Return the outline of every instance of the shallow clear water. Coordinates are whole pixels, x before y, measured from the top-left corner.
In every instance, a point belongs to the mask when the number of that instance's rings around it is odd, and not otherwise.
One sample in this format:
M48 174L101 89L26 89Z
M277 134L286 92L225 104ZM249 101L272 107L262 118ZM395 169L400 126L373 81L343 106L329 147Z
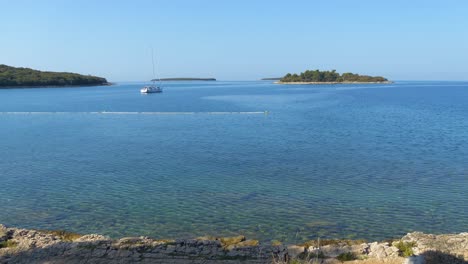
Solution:
M164 94L139 95L140 84L121 84L109 87L22 89L0 90L0 223L28 228L61 229L84 233L99 233L114 236L144 235L165 238L242 234L263 240L299 241L317 237L382 239L401 235L409 231L439 232L468 232L468 82L399 82L389 85L282 86L264 82L187 82L166 84ZM268 111L268 114L184 115L105 115L84 113L90 111L142 111L175 112ZM31 112L35 111L70 112L58 114L14 114L5 112Z

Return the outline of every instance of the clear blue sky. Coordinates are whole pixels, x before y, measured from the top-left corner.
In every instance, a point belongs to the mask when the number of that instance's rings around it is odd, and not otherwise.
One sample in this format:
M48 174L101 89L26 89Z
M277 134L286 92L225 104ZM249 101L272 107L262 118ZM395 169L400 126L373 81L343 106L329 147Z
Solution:
M162 77L215 77L222 80L251 80L260 78L281 76L288 72L298 72L308 69L334 69L374 75L383 75L395 80L468 80L468 0L364 0L360 1L338 0L322 1L310 0L231 0L136 0L132 1L102 0L14 0L0 0L0 64L29 67L44 70L69 71L102 76L112 81L137 81L150 79L152 74L150 46L154 47Z

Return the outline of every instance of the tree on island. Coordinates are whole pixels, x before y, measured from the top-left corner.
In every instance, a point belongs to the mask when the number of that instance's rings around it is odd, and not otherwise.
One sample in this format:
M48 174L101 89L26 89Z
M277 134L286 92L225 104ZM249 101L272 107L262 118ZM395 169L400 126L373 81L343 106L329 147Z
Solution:
M107 84L107 80L104 78L88 75L83 75L74 73L62 72L58 72L40 71L27 68L18 68L5 65L0 65L0 87L34 86L79 86L100 85Z
M300 73L300 75L288 73L282 78L281 78L280 82L384 82L388 81L386 78L378 76L374 77L365 75L361 75L352 73L344 73L341 75L334 70L330 71L322 71L316 70L312 71L307 69L305 72Z

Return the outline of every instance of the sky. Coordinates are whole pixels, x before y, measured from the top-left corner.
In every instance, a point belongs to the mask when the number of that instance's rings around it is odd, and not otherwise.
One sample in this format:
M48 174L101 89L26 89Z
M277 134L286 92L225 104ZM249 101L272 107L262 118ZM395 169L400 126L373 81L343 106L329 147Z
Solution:
M280 77L289 72L299 72L309 69L316 69L384 76L393 80L468 80L468 1L464 0L327 0L231 0L121 0L0 0L0 64L54 71L67 71L102 76L111 81L144 81L152 79L151 49L153 49L159 77L213 77L219 80L255 80L266 77Z

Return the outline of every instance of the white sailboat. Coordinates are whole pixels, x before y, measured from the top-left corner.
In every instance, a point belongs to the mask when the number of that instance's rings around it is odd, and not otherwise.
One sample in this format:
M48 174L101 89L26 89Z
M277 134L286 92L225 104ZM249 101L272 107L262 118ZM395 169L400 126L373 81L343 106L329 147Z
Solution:
M162 93L161 81L160 79L159 85L156 85L155 80L156 82L155 73L155 69L154 58L153 49L151 49L152 53L152 58L153 76L152 85L144 86L144 87L140 89L140 92L145 94L152 93Z
M151 93L161 93L163 91L161 87L153 84L154 85L145 86L142 88L140 90L141 93L146 93L144 94Z

